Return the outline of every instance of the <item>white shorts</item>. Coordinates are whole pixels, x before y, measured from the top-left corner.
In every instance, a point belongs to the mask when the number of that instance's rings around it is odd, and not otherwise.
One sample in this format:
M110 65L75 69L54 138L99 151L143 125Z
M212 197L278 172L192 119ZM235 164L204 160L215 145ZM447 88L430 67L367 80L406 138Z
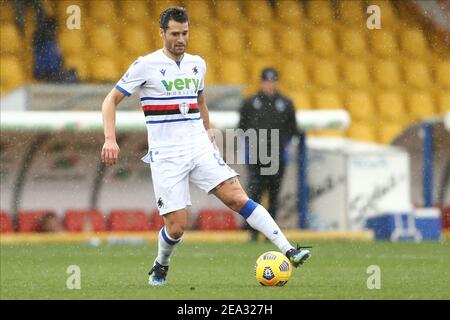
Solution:
M161 215L178 210L183 209L191 205L189 186L189 181L198 187L208 193L223 181L239 175L226 164L218 152L209 144L206 146L191 149L189 152L157 149L150 150L146 157L142 160L150 164L156 202L158 208Z

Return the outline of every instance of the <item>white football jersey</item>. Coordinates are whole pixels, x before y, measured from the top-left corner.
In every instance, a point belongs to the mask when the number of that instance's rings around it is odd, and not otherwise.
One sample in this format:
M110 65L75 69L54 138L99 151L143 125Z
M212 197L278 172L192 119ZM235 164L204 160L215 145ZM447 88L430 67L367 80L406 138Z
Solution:
M125 74L116 85L116 89L128 96L139 90L140 99L147 126L149 149L169 147L173 150L181 150L202 143L209 142L197 104L197 95L203 91L206 68L205 61L199 56L185 53L179 64L164 54L162 48L143 57L139 57L129 68Z

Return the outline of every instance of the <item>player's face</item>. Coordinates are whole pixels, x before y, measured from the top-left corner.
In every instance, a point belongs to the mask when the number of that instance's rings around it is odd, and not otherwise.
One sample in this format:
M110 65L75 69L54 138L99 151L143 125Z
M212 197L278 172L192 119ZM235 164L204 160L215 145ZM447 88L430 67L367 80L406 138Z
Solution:
M262 92L267 95L272 95L276 92L278 85L277 81L266 80L262 80L261 83L260 87Z
M170 20L168 24L168 29L164 31L161 28L161 35L164 40L164 46L170 53L176 57L183 55L186 50L189 34L189 28L188 23L180 23L173 20Z

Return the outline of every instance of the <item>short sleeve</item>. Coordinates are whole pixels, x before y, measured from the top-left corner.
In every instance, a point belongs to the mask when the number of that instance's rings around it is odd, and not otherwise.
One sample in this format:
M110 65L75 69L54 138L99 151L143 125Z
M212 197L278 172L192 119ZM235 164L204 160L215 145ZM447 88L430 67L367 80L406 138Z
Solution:
M198 94L200 94L202 93L204 89L204 85L206 73L207 72L206 63L204 60L205 59L200 58L201 64L200 69L201 67L202 75L198 91Z
M139 57L129 68L121 79L116 84L115 88L124 94L124 95L129 96L135 92L137 88L138 88L146 82L146 77L147 73L146 71L145 64L142 57Z

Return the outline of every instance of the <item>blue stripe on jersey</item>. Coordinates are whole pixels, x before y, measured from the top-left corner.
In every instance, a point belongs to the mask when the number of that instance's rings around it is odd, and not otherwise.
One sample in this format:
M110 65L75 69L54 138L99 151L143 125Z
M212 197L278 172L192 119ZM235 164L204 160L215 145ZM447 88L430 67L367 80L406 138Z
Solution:
M140 99L141 101L150 100L168 100L185 99L195 99L198 97L196 96L176 96L172 97L144 97Z
M152 121L150 120L145 122L148 124L155 124L162 123L175 122L184 121L195 120L199 120L201 119L201 115L200 117L194 118L189 118L175 119L163 120Z
M130 93L118 85L116 85L115 88L117 89L122 93L127 96L129 96L132 94Z

